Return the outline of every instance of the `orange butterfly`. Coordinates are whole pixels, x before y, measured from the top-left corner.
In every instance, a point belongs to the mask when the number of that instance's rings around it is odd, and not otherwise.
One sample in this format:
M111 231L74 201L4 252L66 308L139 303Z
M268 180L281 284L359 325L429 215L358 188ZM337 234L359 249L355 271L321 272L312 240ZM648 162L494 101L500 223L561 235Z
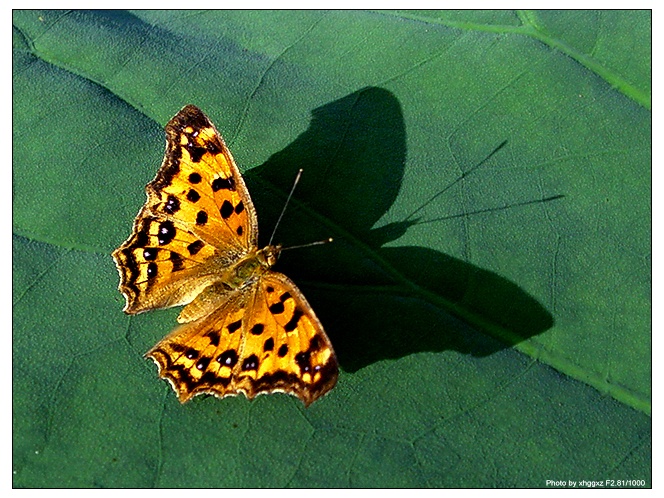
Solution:
M132 234L113 254L121 278L119 289L126 298L125 312L133 314L153 309L185 305L178 318L179 326L146 354L158 364L160 377L168 379L182 403L198 394L207 393L222 397L243 393L250 399L262 393L283 392L298 396L307 406L332 388L338 377L338 364L331 344L318 319L300 291L288 277L271 269L280 254L281 246L270 245L260 250L257 245L258 230L256 213L243 179L223 139L205 114L195 106L187 105L166 126L167 145L163 163L154 180L146 186L147 200L135 219Z

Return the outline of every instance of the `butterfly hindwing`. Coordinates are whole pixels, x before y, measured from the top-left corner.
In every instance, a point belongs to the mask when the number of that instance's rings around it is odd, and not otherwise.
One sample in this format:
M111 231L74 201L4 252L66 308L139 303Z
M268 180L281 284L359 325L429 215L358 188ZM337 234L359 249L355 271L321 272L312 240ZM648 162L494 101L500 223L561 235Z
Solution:
M242 358L259 358L257 369L244 372L239 370L236 385L251 397L264 392L286 392L300 397L307 406L335 385L338 373L337 361L331 344L320 322L300 291L291 280L281 273L268 271L258 281L254 295L252 313L245 323L246 336L242 354Z
M284 392L298 396L307 406L334 386L338 373L337 361L329 340L316 316L297 287L284 275L274 272L267 272L248 288L231 294L226 303L210 316L182 326L158 344L147 354L159 365L160 375L171 382L181 401L186 401L196 394L207 393L222 397L243 392L249 399L263 393Z
M247 296L235 293L213 314L193 322L180 326L154 346L146 355L157 363L160 377L167 379L171 384L181 402L185 402L195 395L207 392L222 396L235 393L232 384L233 372L239 360L239 354L242 344L242 324L245 313Z

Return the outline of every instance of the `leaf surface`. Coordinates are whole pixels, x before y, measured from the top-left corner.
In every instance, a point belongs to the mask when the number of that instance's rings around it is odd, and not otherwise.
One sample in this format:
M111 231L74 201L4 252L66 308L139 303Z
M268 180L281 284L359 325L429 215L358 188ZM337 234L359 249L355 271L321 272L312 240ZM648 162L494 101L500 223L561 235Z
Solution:
M518 12L164 11L13 11L13 466L15 487L547 487L547 478L642 479L650 486L651 413L650 13L643 11ZM200 397L182 407L143 354L175 325L176 309L126 317L110 252L126 238L163 155L163 124L188 102L200 106L220 129L247 179L266 244L298 168L305 173L275 238L287 246L333 237L334 244L284 253L277 267L299 284L324 324L343 368L336 389L308 409L285 395L220 400Z

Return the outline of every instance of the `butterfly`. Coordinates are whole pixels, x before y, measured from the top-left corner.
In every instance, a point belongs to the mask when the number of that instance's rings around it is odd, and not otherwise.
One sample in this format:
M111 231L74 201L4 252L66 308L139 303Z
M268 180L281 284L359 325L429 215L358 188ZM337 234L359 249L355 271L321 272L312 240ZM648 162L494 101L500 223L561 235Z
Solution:
M271 269L279 257L281 245L270 245L258 249L257 215L243 178L225 142L208 117L196 106L186 105L166 125L166 149L163 162L155 178L146 187L147 200L136 217L130 237L112 254L120 275L119 289L126 299L125 313L134 314L154 309L185 305L177 319L180 325L145 354L157 364L160 377L168 380L182 403L204 392L221 398L242 393L250 399L263 393L284 392L300 398L307 406L334 387L338 374L338 363L332 346L319 320L301 292L288 277Z

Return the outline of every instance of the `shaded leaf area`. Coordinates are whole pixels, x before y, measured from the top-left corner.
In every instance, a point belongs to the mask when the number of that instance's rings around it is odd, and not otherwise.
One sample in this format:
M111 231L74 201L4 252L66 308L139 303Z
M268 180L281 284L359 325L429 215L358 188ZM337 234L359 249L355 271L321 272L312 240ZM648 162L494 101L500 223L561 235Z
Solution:
M505 29L451 28L440 21L449 13L421 16L358 12L14 11L13 304L14 485L99 487L204 486L546 486L546 478L650 478L650 112L614 89L599 74L532 37ZM174 325L177 309L125 317L110 252L125 239L163 154L163 124L187 102L201 106L224 134L245 176L260 217L262 243L267 242L298 168L306 171L275 238L288 246L334 236L333 244L283 253L278 268L298 283L321 319L337 351L343 372L335 390L308 409L283 394L248 400L199 398L182 407L142 355ZM518 27L534 18L562 43L579 48L582 43L562 28L566 14L504 12L478 13L486 25ZM613 44L601 44L604 62L612 52L615 70L627 68L629 32L650 22L626 12L617 32L594 28ZM640 75L650 73L638 57ZM645 40L634 38L642 54Z

